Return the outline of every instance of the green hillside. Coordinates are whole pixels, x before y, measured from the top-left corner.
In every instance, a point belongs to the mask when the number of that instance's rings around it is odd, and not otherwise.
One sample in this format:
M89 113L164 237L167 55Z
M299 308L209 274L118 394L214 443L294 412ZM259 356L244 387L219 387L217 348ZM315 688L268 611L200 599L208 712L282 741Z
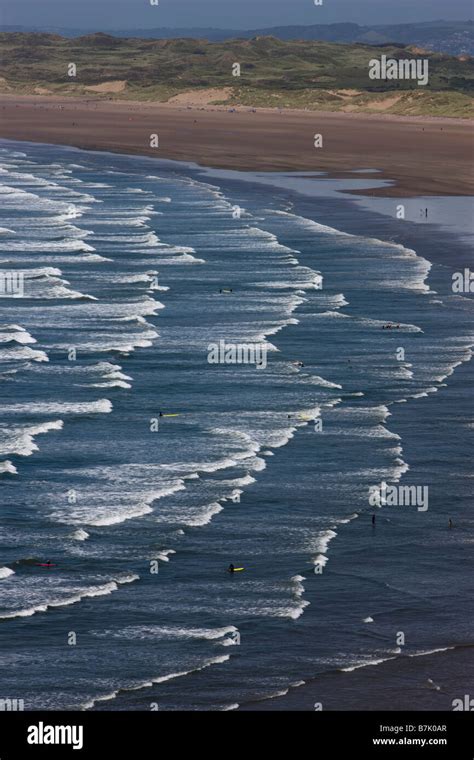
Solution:
M474 88L474 59L466 56L462 59L439 53L430 53L397 45L374 46L308 41L285 41L270 37L220 42L188 39L159 40L117 38L102 33L71 39L48 34L28 33L0 33L0 89L5 92L74 95L125 99L165 101L181 93L208 88L227 88L215 100L231 105L270 106L353 111L381 111L391 113L472 116ZM369 60L383 56L390 58L427 58L429 62L429 85L420 88L414 80L371 80L369 76ZM67 76L70 62L77 66L77 77ZM241 65L241 76L231 75L235 62ZM116 87L104 88L106 82L116 82ZM103 91L87 89L102 85Z

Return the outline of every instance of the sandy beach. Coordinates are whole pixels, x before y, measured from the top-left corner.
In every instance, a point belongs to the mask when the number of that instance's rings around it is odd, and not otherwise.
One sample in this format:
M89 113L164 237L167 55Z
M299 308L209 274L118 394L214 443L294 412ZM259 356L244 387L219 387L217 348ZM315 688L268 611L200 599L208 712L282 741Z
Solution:
M398 197L413 197L423 195L474 195L474 173L472 169L474 146L472 121L453 119L302 111L242 108L231 112L226 107L135 102L76 99L50 96L19 96L6 94L0 100L0 138L69 145L83 148L195 162L204 166L247 171L324 171L335 177L349 177L352 170L379 169L377 179L393 180L394 186L354 192L358 194ZM151 134L159 135L159 148L150 148ZM322 135L323 148L315 148L315 134Z

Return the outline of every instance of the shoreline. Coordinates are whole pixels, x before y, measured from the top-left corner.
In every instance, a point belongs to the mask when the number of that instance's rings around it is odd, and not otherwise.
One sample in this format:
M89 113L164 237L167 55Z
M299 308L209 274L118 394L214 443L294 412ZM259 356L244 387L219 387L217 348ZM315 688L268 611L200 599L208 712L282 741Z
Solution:
M372 114L263 109L254 112L247 108L231 112L224 106L191 107L143 102L47 96L23 96L3 94L0 99L0 137L5 139L72 146L79 148L197 163L203 167L250 172L290 172L295 171L326 172L329 179L354 179L354 171L359 178L382 180L383 186L345 190L347 194L379 197L474 196L474 173L470 159L474 154L474 128L471 120L436 117L406 117ZM158 134L160 147L150 148L151 134ZM315 134L323 135L323 148L314 148Z
M376 711L415 711L421 713L429 711L444 711L452 709L452 697L467 690L471 673L466 674L470 644L448 639L439 644L435 643L420 648L419 652L388 652L383 655L374 654L373 659L346 670L342 665L328 670L315 671L300 682L292 684L278 693L242 702L233 708L237 712L316 712L323 710L331 712ZM452 267L461 266L460 262L446 255L448 240L454 241L454 250L472 258L472 246L461 231L453 229L452 208L445 208L446 217L440 220L433 213L427 221L407 217L406 227L397 241L409 248L413 247L418 256L446 269L448 281ZM337 228L353 234L372 234L380 240L390 241L392 237L385 235L397 223L392 215L377 207L384 200L359 199L345 195L345 191L340 190L337 198L327 199L335 203L352 204L367 225L364 232L337 223ZM474 365L471 359L456 370L472 377ZM326 218L323 210L319 221L332 225L336 220ZM335 545L332 551L332 558L339 558L343 552ZM410 684L410 693L404 697L401 683ZM449 200L455 205L459 198L440 198L431 199L437 201ZM423 405L424 399L412 399L411 403ZM299 192L301 200L308 200L308 194ZM303 213L302 209L293 209L292 213ZM299 193L295 188L288 188L289 192ZM211 179L213 174L209 170L206 175ZM396 421L395 409L391 406L392 412ZM453 384L450 377L446 384ZM378 219L379 225L372 224Z

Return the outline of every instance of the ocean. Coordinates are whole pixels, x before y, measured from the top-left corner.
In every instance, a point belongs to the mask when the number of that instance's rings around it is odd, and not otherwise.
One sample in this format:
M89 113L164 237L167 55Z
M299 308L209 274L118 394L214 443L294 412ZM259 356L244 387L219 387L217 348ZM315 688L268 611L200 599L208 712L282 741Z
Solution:
M203 172L197 166L47 145L0 142L0 255L3 289L0 304L0 474L0 698L24 699L26 709L153 710L314 709L319 700L328 709L378 709L382 694L392 708L446 710L465 693L472 648L472 476L472 349L474 338L472 295L452 292L452 275L466 260L465 241L444 229L397 220L370 210L337 193L300 193L293 176L288 186ZM368 494L382 484L430 495L423 503L373 505ZM261 347L265 362L209 362L211 345ZM230 563L245 570L233 575L226 571Z

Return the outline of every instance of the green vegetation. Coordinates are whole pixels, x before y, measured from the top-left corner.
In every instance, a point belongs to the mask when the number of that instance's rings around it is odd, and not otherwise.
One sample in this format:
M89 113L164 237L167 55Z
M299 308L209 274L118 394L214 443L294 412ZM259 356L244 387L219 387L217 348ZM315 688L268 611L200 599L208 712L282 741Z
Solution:
M1 33L0 38L0 89L5 92L76 95L105 98L164 101L181 93L207 88L228 88L219 102L231 105L304 108L343 111L382 111L387 113L444 115L465 117L473 115L474 77L474 58L458 58L397 45L374 46L308 41L285 41L270 37L259 37L249 40L230 40L219 43L191 39L157 40L113 37L102 33L69 39L50 34L26 33ZM390 58L427 58L429 62L429 85L420 88L414 80L373 81L368 76L369 60L383 56ZM121 83L98 92L88 89L107 82ZM232 77L232 65L238 62L241 67L241 77ZM69 63L77 64L77 77L68 76Z

